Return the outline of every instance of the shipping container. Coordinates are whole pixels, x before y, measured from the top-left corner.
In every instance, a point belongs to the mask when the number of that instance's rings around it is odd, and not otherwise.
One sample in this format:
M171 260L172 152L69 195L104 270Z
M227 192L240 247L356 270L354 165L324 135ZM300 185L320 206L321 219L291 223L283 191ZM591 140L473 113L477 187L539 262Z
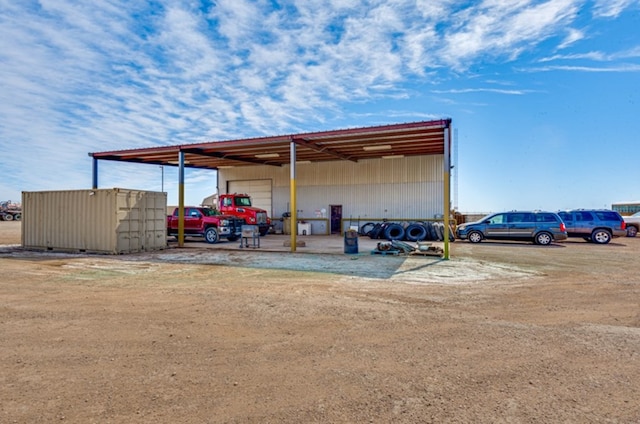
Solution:
M28 249L115 254L131 253L164 249L167 245L166 228L166 210L167 198L166 193L117 188L84 190L27 192L22 193L23 216L22 223L22 246Z

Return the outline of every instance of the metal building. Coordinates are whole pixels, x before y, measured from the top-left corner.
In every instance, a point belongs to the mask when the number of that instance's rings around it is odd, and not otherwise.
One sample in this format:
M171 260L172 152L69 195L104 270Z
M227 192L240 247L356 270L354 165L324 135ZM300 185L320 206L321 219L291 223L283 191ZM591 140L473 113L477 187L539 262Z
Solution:
M400 157L394 155L387 158L360 160L356 162L343 161L315 162L297 162L296 167L297 203L296 210L298 219L307 221L311 224L313 234L341 233L353 224L386 219L391 221L414 220L426 220L443 216L443 192L442 155ZM228 168L219 170L219 193L247 193L252 196L254 205L267 210L275 219L291 214L290 195L290 165L275 168L266 166Z
M275 219L286 213L294 223L301 219L328 219L329 230L340 231L344 228L335 228L335 215L339 210L341 221L386 219L393 220L421 220L441 217L448 228L450 197L450 173L451 119L267 137L106 152L90 153L93 160L93 187L98 188L98 160L120 161L179 167L179 203L183 208L184 190L184 167L218 170L218 193L246 192L253 196L255 205L267 210ZM291 231L292 251L295 251L296 231ZM445 239L445 257L448 257L448 239Z

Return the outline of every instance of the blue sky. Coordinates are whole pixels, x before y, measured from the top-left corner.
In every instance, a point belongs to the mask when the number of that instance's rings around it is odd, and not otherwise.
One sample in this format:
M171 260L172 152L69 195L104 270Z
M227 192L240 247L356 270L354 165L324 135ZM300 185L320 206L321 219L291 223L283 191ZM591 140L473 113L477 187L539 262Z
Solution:
M21 191L86 189L91 187L91 152L179 144L407 122L451 117L457 134L454 203L462 212L487 212L514 209L549 209L609 207L613 201L640 200L640 0L290 0L144 1L0 0L0 200L20 200ZM168 191L170 205L177 203L177 173L173 168L100 162L100 186ZM186 171L186 203L197 203L216 190L214 172Z

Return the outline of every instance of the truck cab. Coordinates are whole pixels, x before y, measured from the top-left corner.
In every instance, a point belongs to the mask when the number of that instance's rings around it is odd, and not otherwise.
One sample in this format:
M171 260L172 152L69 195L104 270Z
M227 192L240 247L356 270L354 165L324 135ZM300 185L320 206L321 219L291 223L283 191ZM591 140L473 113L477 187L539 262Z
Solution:
M224 214L233 215L244 220L249 225L258 225L260 236L265 236L271 227L271 221L266 211L262 209L252 206L252 198L247 194L242 194L234 193L232 194L223 194L219 195L219 211Z
M241 228L244 223L243 219L230 215L222 215L213 209L188 206L184 208L184 234L187 236L197 236L204 237L205 241L209 243L217 243L221 238L225 238L230 241L234 241L239 239L241 234ZM179 228L179 208L175 208L173 214L167 217L167 234L170 236L177 236Z

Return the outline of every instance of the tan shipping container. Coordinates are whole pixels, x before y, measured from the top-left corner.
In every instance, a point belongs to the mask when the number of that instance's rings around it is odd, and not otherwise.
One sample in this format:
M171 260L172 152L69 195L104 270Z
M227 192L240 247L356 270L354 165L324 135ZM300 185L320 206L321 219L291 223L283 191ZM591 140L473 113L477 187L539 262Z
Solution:
M115 254L129 253L164 249L167 245L166 230L166 193L117 188L107 189L60 191L22 192L23 215L22 222L22 244L23 248L64 251Z

